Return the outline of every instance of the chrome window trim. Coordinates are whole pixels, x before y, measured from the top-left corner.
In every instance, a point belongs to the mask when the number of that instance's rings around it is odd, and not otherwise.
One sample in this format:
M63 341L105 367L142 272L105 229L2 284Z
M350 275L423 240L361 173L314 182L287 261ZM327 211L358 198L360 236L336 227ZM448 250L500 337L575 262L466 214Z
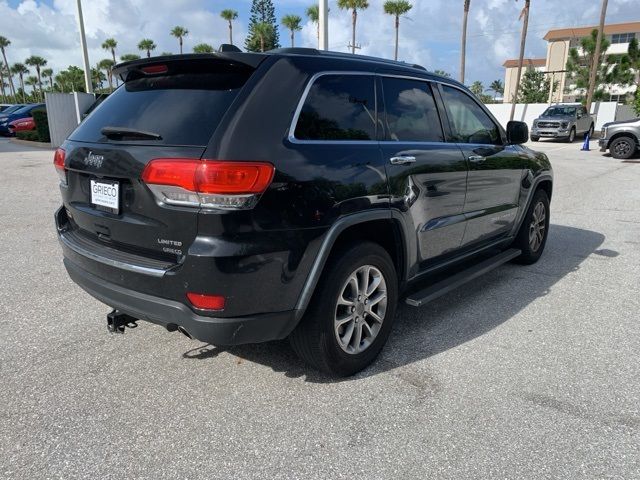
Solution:
M452 83L433 78L421 77L409 74L376 73L371 71L331 70L318 72L311 76L303 92L295 110L289 129L287 140L293 144L343 145L369 145L388 144L409 143L417 145L435 145L444 143L455 144L457 143L447 141L446 136L443 142L406 142L383 140L311 140L297 139L295 136L295 129L297 124L303 107L311 88L317 79L323 76L330 75L351 75L370 76L374 78L379 77L406 79L447 86L458 90L470 97L489 117L501 133L502 139L504 143L506 139L503 135L503 130L499 124L487 109L480 104L463 88ZM374 96L376 103L376 115L379 115L379 102L377 96L377 89L374 81ZM440 119L441 127L444 130L442 113L438 111Z

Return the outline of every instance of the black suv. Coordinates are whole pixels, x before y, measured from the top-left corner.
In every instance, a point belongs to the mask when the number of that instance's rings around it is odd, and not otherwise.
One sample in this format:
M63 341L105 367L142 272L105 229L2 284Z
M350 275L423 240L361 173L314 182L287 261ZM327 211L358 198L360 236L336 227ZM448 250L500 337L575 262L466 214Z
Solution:
M142 319L220 346L289 338L295 351L312 366L340 375L350 375L371 363L388 339L399 297L416 306L509 259L531 264L541 256L547 238L552 181L551 166L546 156L521 146L529 134L525 124L512 121L505 132L482 104L461 84L400 62L306 49L283 49L262 54L234 52L149 58L121 64L115 70L125 83L90 114L55 153L54 163L60 178L63 206L54 214L67 270L72 279L94 297L113 308L107 324L115 333ZM457 268L448 278L442 271Z

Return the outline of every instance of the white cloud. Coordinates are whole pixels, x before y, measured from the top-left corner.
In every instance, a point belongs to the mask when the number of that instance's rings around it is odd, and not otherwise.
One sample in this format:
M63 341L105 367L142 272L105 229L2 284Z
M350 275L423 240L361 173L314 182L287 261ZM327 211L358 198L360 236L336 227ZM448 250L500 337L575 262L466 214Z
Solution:
M179 24L189 29L190 33L185 40L185 50L190 52L194 44L205 42L216 46L227 41L227 26L217 13L223 8L232 6L240 11L240 16L234 25L234 41L243 46L247 28L250 0L83 0L84 12L90 60L94 64L110 55L100 48L104 39L113 36L118 40L118 54L137 53L137 42L144 37L152 38L158 45L156 52L178 50L177 40L169 35L170 28ZM8 0L0 0L0 34L9 38L13 42L7 52L10 62L22 61L30 55L37 54L46 58L55 70L81 64L76 18L76 0L53 0L53 6L32 0L22 0L16 9L9 6ZM457 77L463 0L413 0L414 7L400 22L400 60L425 65L429 70L442 69ZM502 64L506 58L518 56L520 24L518 16L524 2L511 0L472 0L469 20L467 54L467 83L479 79L486 83L503 76ZM582 9L557 0L536 0L532 5L526 56L544 56L546 47L542 37L547 30L567 26L597 24L600 8L594 1ZM370 0L370 8L360 13L358 17L356 42L362 46L358 53L392 58L395 38L393 17L383 13L383 0ZM330 0L330 45L332 49L346 52L351 38L351 14L338 9L335 0ZM609 4L608 21L628 21L629 15L637 10L637 0L618 0ZM296 13L304 18L304 9L315 0L275 0L277 17L290 13ZM317 47L316 27L305 19L304 29L296 34L296 46ZM282 46L289 46L288 31L280 30Z

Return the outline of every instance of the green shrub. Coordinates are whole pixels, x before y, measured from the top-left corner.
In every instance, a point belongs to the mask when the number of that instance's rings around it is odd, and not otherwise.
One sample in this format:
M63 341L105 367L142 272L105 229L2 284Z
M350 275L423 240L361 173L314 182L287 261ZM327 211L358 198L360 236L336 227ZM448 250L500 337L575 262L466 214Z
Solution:
M19 140L34 141L40 141L40 137L37 131L33 130L31 131L22 131L16 132L16 138L21 139Z
M50 142L50 134L48 124L48 120L46 110L34 110L32 113L36 127L36 131L41 142Z

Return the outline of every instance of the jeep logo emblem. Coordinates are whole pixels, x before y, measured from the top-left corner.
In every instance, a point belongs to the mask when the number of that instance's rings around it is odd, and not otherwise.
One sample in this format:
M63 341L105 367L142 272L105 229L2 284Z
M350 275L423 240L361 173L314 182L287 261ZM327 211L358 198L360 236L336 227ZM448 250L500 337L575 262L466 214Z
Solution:
M85 165L90 166L97 168L100 168L102 165L104 160L104 156L100 155L94 154L90 151L87 156L84 160Z

